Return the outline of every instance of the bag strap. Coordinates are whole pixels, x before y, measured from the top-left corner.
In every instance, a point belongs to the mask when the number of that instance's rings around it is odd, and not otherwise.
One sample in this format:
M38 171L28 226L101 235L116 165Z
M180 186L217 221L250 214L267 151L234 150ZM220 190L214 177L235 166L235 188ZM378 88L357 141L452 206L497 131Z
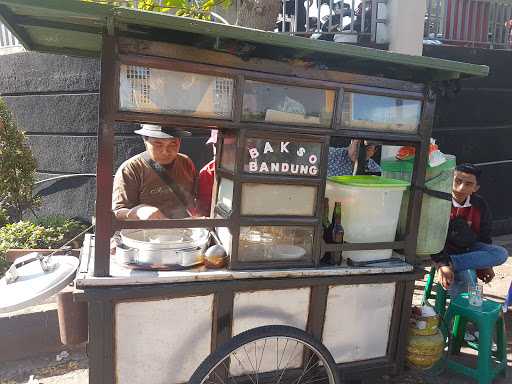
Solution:
M420 190L430 196L440 199L452 202L452 197L451 193L444 192L431 189L425 187L413 186L414 189Z
M195 204L187 198L186 194L180 186L168 175L166 170L163 166L151 159L147 151L143 153L142 157L144 160L160 178L176 196L181 204L184 211L187 215L192 216L192 213L195 209Z

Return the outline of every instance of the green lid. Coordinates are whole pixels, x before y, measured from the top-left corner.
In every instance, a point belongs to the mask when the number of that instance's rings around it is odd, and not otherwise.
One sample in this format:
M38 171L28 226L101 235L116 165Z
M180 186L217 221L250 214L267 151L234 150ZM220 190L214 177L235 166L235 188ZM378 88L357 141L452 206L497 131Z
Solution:
M401 180L393 179L370 175L360 175L358 176L334 176L328 177L328 180L340 184L350 186L370 188L407 188L411 183Z
M382 160L380 165L383 171L390 172L401 172L412 173L414 164L414 158L406 160ZM455 156L451 155L445 154L446 160L445 162L435 167L428 166L429 171L436 171L441 172L446 170L455 168L456 164L456 160Z

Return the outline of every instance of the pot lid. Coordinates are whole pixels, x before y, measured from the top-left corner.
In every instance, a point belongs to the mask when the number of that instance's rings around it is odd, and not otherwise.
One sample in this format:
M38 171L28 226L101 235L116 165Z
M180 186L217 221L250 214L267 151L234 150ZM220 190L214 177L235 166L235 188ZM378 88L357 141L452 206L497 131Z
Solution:
M44 271L41 263L37 257L39 254L35 253L31 253L15 260L15 264L27 263L16 268L17 279L9 283L6 275L0 279L0 313L5 313L19 310L38 303L47 298L57 293L67 286L73 280L76 271L79 265L79 259L73 256L65 255L53 255L49 260L49 270Z

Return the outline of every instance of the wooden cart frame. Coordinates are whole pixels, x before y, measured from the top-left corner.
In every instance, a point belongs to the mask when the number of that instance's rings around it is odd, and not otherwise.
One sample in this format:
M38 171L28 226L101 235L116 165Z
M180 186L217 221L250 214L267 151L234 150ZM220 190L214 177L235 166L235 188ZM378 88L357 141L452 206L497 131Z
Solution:
M76 297L89 303L89 334L90 382L95 384L119 382L116 371L116 305L210 295L212 300L210 352L232 337L234 320L234 303L236 295L259 290L308 289L309 295L305 331L322 341L330 290L337 287L393 284L393 301L387 345L383 357L338 364L341 378L358 377L370 374L397 373L403 365L408 322L415 280L423 275L415 255L428 154L437 90L465 77L487 75L488 67L394 53L239 28L116 7L57 0L41 3L35 0L0 0L2 19L26 48L41 51L89 56L101 55L100 107L98 137L96 215L96 233L84 243L81 266L76 279ZM149 123L201 129L233 130L238 134L237 169L229 174L217 164L217 175L231 177L234 181L233 210L230 218L139 221L118 221L111 212L114 135L115 122ZM323 251L339 251L339 245L325 244L321 237L321 202L324 194L329 141L334 137L377 140L390 145L413 145L416 150L408 209L406 236L399 241L362 244L342 244L342 250L364 250L387 249L401 250L409 264L403 267L385 270L379 267L356 269L341 267L322 270L317 268ZM141 280L111 276L109 246L113 231L130 228L184 228L189 227L229 227L233 235L233 254L228 271L213 276L205 272L185 278L176 274ZM119 109L120 63L132 65L228 77L234 80L232 118L226 120L123 111ZM329 128L252 122L242 120L242 98L245 80L261 80L272 83L333 90L336 94L332 119ZM242 174L243 139L249 135L269 137L296 135L318 141L323 147L319 176L307 179ZM301 264L279 263L259 263L248 265L237 258L239 226L252 224L307 225L315 227L313 258ZM422 101L421 119L416 133L379 132L342 126L342 102L346 91ZM297 183L317 186L315 215L311 217L241 217L240 212L241 182ZM247 268L263 269L251 273Z

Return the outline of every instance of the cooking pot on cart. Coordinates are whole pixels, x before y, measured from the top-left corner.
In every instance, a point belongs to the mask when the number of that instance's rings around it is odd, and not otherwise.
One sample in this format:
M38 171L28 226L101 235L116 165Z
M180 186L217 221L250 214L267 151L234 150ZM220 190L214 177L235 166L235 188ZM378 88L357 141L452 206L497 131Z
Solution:
M205 251L209 243L210 237L210 231L204 228L178 228L174 229L130 229L120 231L121 243L116 249L116 254L119 262L125 265L133 268L148 269L179 269L200 264L203 262Z

